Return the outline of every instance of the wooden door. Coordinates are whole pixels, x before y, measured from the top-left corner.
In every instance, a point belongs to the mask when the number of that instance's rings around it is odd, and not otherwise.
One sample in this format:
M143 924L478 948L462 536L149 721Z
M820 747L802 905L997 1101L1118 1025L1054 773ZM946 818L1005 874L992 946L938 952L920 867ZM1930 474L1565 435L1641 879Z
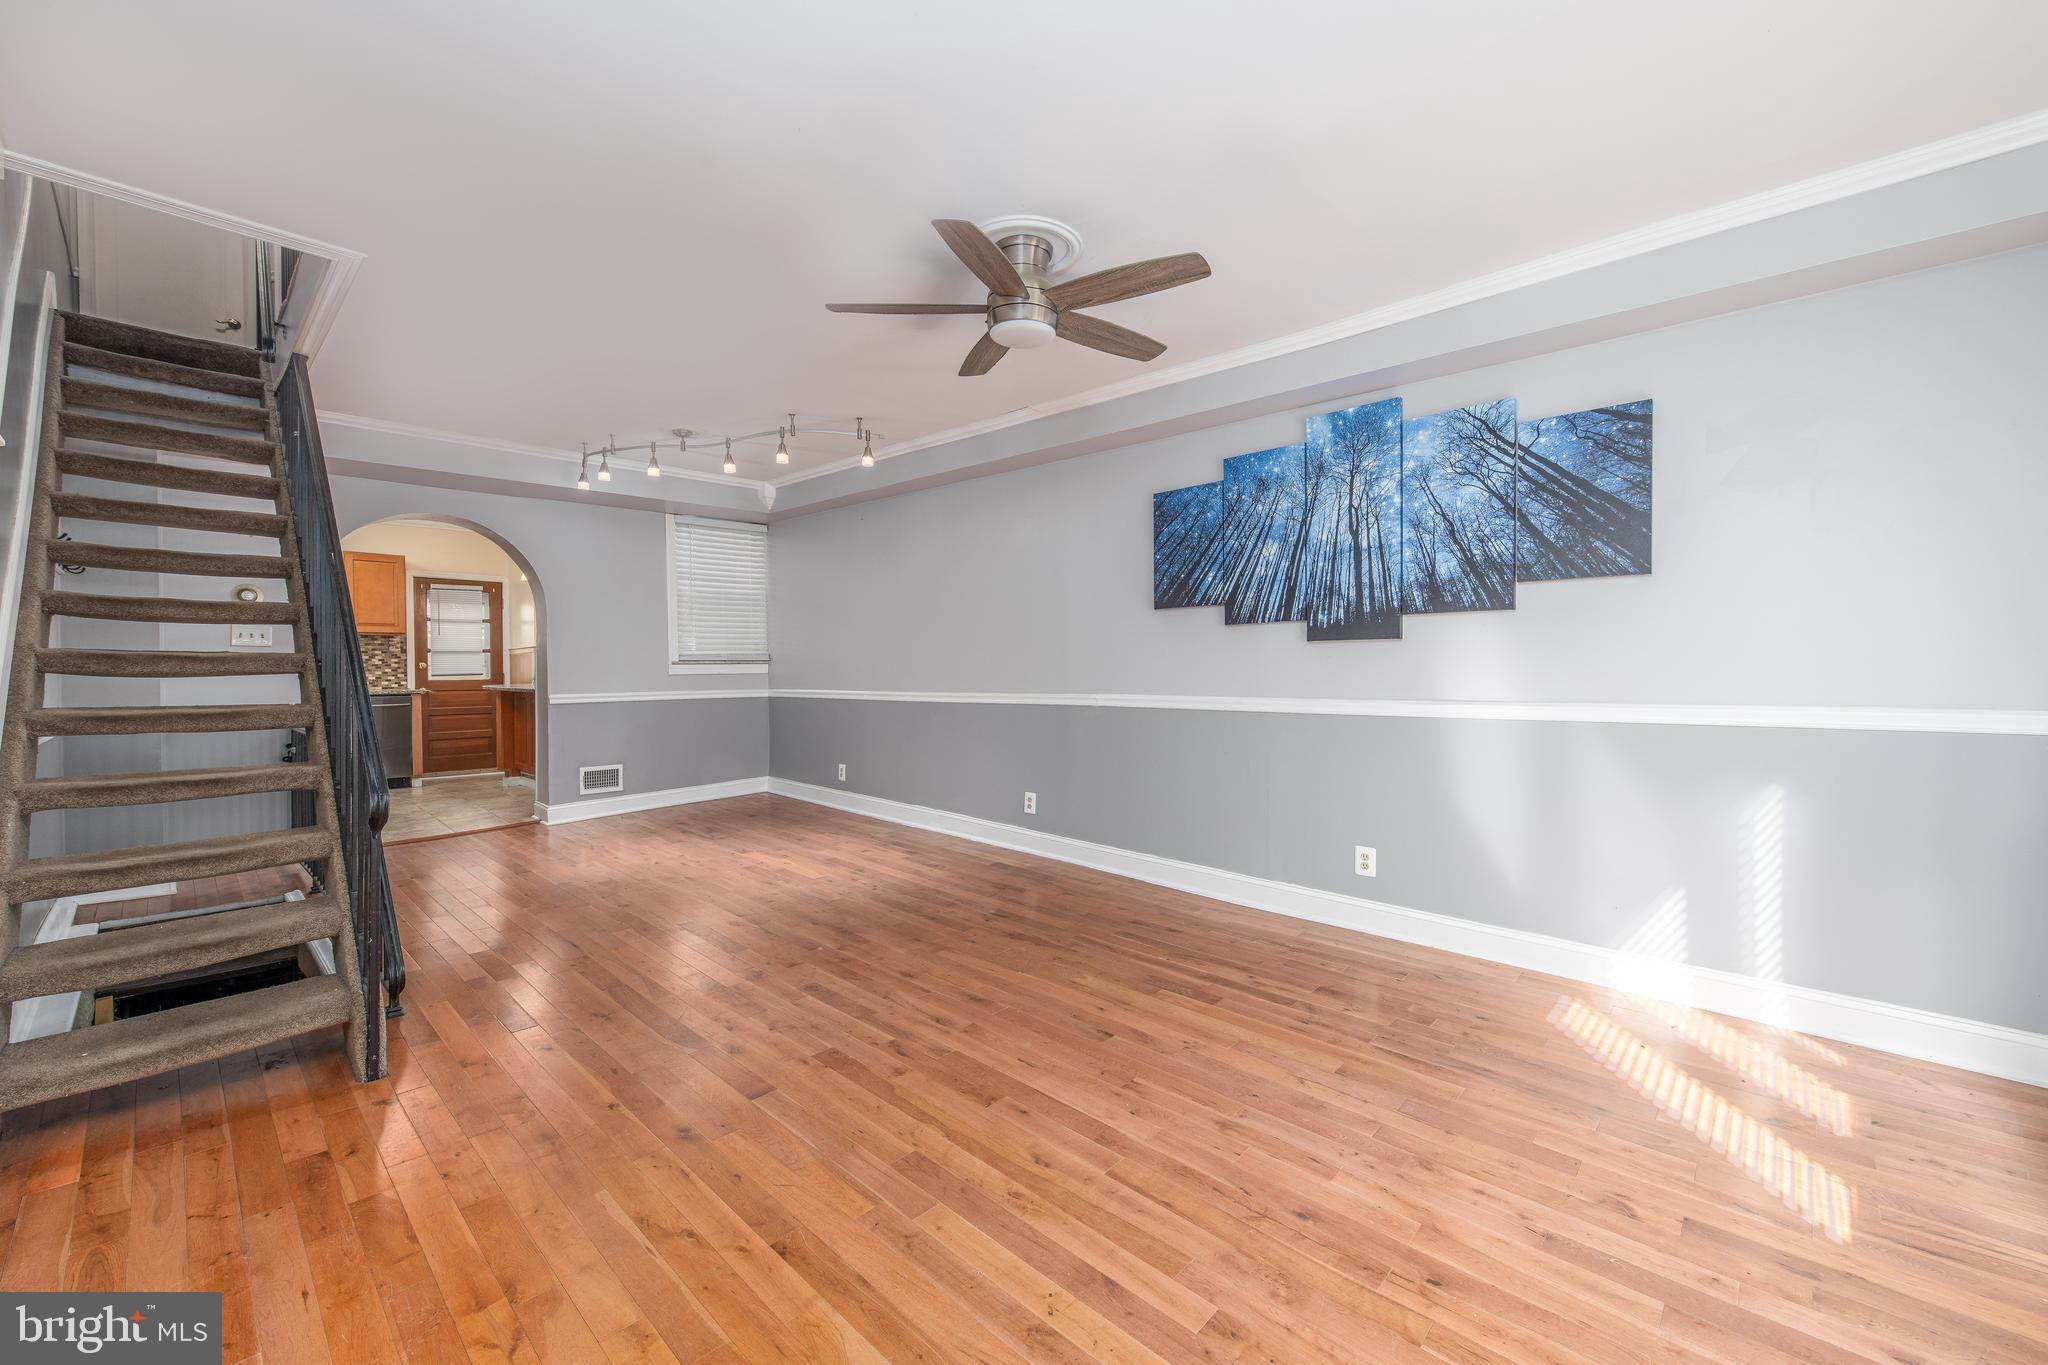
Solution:
M362 634L404 634L406 630L406 562L404 556L344 551L343 560L358 631Z
M500 768L492 695L485 686L502 682L502 586L485 581L422 577L415 580L413 596L415 683L423 689L421 766L424 775Z

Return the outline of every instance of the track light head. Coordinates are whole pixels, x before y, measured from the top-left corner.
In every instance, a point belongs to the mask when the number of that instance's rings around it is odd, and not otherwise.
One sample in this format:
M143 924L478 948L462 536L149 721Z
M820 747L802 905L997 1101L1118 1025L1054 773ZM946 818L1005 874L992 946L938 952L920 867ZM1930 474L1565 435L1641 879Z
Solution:
M786 442L788 434L784 431L779 433L778 447L774 457L776 464L787 466L790 462L790 456Z
M662 476L662 471L658 463L657 446L656 442L650 441L649 446L649 460L645 472L649 477L658 478Z
M727 437L725 441L725 451L722 469L725 474L734 474L738 472L738 468L732 452L732 445L731 438Z

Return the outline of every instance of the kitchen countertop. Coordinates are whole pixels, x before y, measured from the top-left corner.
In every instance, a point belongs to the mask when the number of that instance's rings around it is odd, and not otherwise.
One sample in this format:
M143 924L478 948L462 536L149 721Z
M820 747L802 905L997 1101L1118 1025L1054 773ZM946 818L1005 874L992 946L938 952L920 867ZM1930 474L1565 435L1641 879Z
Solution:
M372 696L410 696L423 695L425 690L418 688L405 689L371 688L368 693Z
M501 692L533 693L536 687L532 684L486 684L482 690Z

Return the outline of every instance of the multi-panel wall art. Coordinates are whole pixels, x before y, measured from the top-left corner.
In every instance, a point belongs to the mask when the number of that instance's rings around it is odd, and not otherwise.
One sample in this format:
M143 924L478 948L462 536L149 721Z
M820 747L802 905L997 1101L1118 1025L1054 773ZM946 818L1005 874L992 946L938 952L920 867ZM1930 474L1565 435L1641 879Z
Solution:
M1222 480L1154 495L1154 607L1222 606L1229 624L1302 621L1309 640L1399 638L1403 614L1513 609L1517 583L1650 572L1652 404L1646 400L1521 421L1512 398L1408 417L1398 398L1312 416L1302 443L1227 458Z

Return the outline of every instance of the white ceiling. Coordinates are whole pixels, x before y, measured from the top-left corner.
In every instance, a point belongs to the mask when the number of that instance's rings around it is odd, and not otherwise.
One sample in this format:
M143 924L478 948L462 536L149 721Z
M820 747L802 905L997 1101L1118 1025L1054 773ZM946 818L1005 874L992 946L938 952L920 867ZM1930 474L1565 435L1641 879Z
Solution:
M532 447L772 426L791 408L810 419L864 416L890 439L913 438L1126 381L1145 367L1066 344L1012 355L983 379L955 377L978 320L827 316L825 301L980 301L979 288L926 225L932 217L1040 213L1073 223L1088 241L1081 271L1192 249L1212 261L1212 280L1099 310L1170 345L1158 368L1231 351L1622 232L2048 106L2048 6L2031 0L1803 0L1295 3L800 4L277 3L0 0L0 132L12 150L359 250L369 256L314 370L322 410ZM759 478L844 459L846 444L797 442L794 470L766 463L772 440L742 464Z

